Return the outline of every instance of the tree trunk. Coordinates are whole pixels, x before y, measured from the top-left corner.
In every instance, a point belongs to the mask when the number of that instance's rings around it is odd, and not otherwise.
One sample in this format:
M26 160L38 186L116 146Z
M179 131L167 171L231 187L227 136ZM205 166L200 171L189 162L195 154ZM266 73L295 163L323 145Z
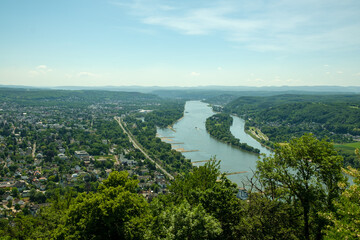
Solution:
M310 240L309 222L309 217L310 207L308 202L305 202L303 206L303 210L304 210L303 214L304 218L304 236L306 240Z

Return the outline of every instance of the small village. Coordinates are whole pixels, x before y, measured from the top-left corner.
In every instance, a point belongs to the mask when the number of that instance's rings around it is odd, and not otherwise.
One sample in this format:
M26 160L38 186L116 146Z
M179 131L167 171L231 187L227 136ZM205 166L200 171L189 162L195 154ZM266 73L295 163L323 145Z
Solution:
M1 127L0 136L0 217L6 217L22 211L35 215L40 208L49 204L56 194L72 188L75 193L96 191L98 185L113 171L127 171L129 176L139 180L138 193L143 195L149 201L159 194L166 193L168 181L163 174L157 170L154 164L145 159L142 153L133 147L128 138L121 130L119 126L112 118L117 115L123 115L129 112L147 112L142 109L136 109L139 105L115 102L112 107L101 105L92 105L86 108L82 107L77 108L60 106L22 106L3 102L0 108L0 123ZM125 104L128 112L122 109Z

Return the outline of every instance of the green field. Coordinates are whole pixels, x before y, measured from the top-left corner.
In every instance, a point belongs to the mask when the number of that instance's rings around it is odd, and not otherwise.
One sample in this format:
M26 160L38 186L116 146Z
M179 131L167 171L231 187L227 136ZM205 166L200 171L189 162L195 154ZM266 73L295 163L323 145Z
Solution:
M339 150L343 150L343 151L348 153L350 154L354 154L355 149L358 148L360 149L360 142L352 142L354 143L338 144L334 144L335 149Z

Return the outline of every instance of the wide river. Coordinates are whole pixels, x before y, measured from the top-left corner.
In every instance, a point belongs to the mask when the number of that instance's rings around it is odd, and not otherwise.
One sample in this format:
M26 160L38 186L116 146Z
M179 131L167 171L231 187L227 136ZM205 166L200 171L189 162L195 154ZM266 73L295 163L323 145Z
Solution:
M246 173L230 175L227 177L234 182L241 186L241 182L252 176L252 171L255 171L258 155L254 154L232 147L213 138L206 132L205 125L206 119L214 114L211 107L206 103L198 101L187 101L185 107L184 117L173 126L174 131L170 129L158 129L158 135L166 142L171 143L174 149L184 149L183 155L193 162L207 160L214 156L221 161L221 171L230 173L234 172L247 171ZM256 148L260 149L261 153L270 154L269 150L263 147L255 140L250 136L244 132L244 120L233 115L233 124L230 130L235 137L239 138L241 142L244 142Z

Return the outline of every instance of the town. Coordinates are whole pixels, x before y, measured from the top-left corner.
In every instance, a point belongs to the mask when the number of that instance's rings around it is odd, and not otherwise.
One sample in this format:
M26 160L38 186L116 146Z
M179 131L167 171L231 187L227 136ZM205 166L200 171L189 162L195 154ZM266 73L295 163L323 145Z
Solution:
M72 189L76 193L95 191L100 183L113 171L119 171L126 170L131 178L138 179L139 183L137 191L150 201L153 197L166 192L169 178L165 176L163 172L156 168L154 163L148 160L141 151L133 146L114 118L118 116L135 115L140 118L154 109L161 108L162 101L150 95L134 94L129 98L128 93L117 93L121 97L103 101L86 103L76 98L83 93L72 93L73 100L69 99L66 103L55 102L54 97L46 94L59 94L58 98L62 98L69 92L44 91L39 93L45 95L40 99L33 99L29 94L17 102L12 99L1 103L0 116L0 197L2 201L0 207L0 216L16 215L20 211L27 212L35 215L40 208L49 204L50 200L57 194L61 194L68 189ZM86 94L97 94L103 97L111 93L105 92L89 92ZM12 94L2 92L4 99ZM29 96L28 103L22 100ZM146 106L145 110L139 107Z

